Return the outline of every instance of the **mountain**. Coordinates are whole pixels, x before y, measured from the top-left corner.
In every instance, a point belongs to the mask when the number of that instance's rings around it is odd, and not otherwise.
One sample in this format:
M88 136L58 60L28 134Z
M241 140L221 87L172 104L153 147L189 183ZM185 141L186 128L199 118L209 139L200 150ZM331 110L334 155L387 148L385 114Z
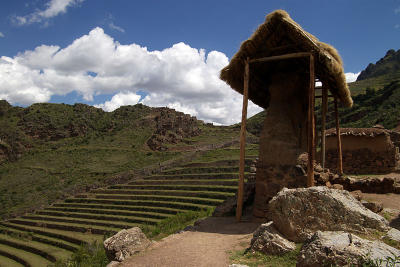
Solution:
M389 74L390 73L394 73L400 71L400 50L396 51L393 49L391 49L387 51L386 55L374 64L372 63L369 64L366 69L361 72L356 81L360 81Z
M26 108L12 106L4 100L0 100L0 216L9 216L36 209L55 201L96 187L103 186L123 177L125 173L135 172L173 160L187 157L190 153L212 145L228 143L239 138L239 130L233 127L219 127L207 124L189 115L167 108L153 108L140 104L122 107L110 113L85 104L70 105L45 103L32 105Z

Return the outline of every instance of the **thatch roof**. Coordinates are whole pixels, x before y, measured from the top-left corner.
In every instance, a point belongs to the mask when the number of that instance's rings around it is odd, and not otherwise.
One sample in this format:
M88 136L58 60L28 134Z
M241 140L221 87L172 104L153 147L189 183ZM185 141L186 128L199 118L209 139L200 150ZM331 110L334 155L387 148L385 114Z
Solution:
M240 93L243 93L243 84L244 62L247 57L250 59L300 52L312 52L314 56L316 77L322 82L324 86L328 86L332 94L338 97L341 102L347 106L351 106L353 102L346 81L342 65L342 61L337 51L331 46L322 42L319 42L317 38L303 30L298 24L291 19L287 12L281 10L277 10L268 15L264 23L260 25L250 38L242 43L239 51L234 55L229 64L221 71L220 78L226 82L235 90ZM254 63L250 65L249 99L258 105L265 108L269 107L269 95L268 90L270 81L272 76L278 73L283 73L291 71L302 71L305 75L309 75L309 62L306 58L285 60L266 63Z
M374 137L382 135L388 135L389 131L385 129L377 128L341 128L340 131L340 135L343 136L353 136ZM327 137L332 136L336 136L336 128L332 128L326 131L326 135Z

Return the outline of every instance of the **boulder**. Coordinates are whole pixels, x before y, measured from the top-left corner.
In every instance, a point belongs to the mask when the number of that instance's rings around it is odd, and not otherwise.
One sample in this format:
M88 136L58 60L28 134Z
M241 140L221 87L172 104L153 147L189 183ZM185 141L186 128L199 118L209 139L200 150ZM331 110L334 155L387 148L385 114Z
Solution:
M383 231L388 231L388 222L381 216L367 209L347 191L341 190L331 189L322 186L305 188L291 189L285 188L276 195L268 204L269 218L273 221L276 228L281 233L288 239L295 242L302 242L308 238L317 230L326 231L337 231L364 232L371 229Z
M107 255L110 261L123 261L128 257L134 254L142 251L146 249L151 243L144 234L139 227L134 227L128 230L124 229L113 236L105 240L103 244Z
M267 223L260 225L257 229L253 234L253 239L252 237L250 249L253 251L258 251L268 255L281 255L291 251L295 250L296 246L295 243L289 241L280 235L280 234L274 227L272 221Z
M383 210L383 206L382 203L377 202L373 202L364 200L361 200L362 205L368 209L375 213L378 213Z
M388 257L394 259L395 257L400 255L400 251L379 241L371 241L360 238L353 234L341 231L337 232L325 232L317 231L311 238L304 243L299 255L296 267L308 266L306 267L333 266L363 266L363 263L374 261L379 261L386 262Z
M106 267L116 267L120 265L120 262L118 261L110 261L112 262L108 263Z
M387 232L385 237L391 240L398 242L400 242L400 231L395 228L392 228Z

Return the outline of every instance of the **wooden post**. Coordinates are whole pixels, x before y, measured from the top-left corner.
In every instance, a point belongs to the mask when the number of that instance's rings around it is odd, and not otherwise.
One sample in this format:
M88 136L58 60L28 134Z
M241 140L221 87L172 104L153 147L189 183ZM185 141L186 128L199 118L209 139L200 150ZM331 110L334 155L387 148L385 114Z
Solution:
M315 81L314 62L314 58L312 54L309 56L310 62L310 83L308 92L309 96L308 111L308 161L307 186L309 187L314 186L314 157L315 135L314 109L315 93Z
M337 144L338 159L337 166L338 172L341 176L343 174L342 155L341 141L340 130L339 121L338 108L337 99L335 96L334 101L335 114L336 126Z
M240 153L239 174L238 193L237 198L236 221L240 222L242 214L243 202L244 180L245 158L245 149L246 127L247 114L248 98L249 74L249 60L248 57L245 63L244 77L243 96L242 119L241 125L240 138Z
M326 144L326 115L327 111L328 95L328 88L324 87L322 89L322 112L321 131L321 147L322 163L322 167L324 170L325 173L325 168Z

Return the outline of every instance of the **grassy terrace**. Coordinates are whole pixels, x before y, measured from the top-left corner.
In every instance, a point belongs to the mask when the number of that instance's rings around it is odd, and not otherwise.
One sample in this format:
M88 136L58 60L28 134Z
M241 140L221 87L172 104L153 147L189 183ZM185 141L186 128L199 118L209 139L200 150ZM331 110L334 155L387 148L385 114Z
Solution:
M177 168L166 170L158 174L135 179L123 184L115 184L110 186L89 191L53 204L49 207L15 218L0 222L0 261L10 266L45 266L53 262L57 259L65 259L79 249L79 245L95 241L102 242L104 238L124 228L140 226L147 232L154 232L158 228L163 229L164 222L191 212L212 209L229 197L234 196L237 189L238 173L237 148L226 148L204 153L192 163ZM206 162L214 158L222 158L225 160ZM256 151L256 147L252 146L249 151ZM255 153L249 152L251 158L255 157ZM252 160L247 160L247 166ZM249 171L248 165L245 171Z

